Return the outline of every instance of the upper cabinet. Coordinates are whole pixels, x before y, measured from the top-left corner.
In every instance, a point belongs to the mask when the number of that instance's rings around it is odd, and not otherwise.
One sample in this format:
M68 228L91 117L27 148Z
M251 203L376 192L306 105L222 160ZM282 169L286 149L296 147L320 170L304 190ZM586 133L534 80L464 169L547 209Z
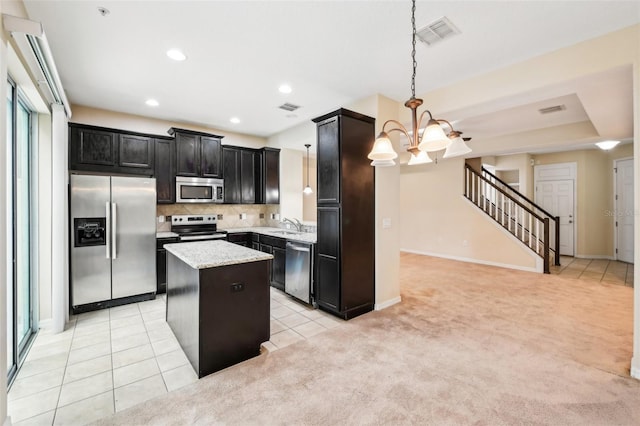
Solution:
M154 175L155 140L152 136L100 127L69 123L69 170L127 174Z
M224 202L231 204L252 204L256 203L255 191L256 185L256 158L258 155L256 151L252 149L228 146L222 147L223 157L224 195Z
M256 203L263 204L279 204L280 187L279 182L280 149L266 147L259 150L259 158L256 167Z
M172 138L155 138L155 171L157 198L157 204L168 204L175 203L175 140Z
M176 164L176 175L183 176L217 178L222 177L222 163L221 136L171 127L168 132L171 135L175 136Z

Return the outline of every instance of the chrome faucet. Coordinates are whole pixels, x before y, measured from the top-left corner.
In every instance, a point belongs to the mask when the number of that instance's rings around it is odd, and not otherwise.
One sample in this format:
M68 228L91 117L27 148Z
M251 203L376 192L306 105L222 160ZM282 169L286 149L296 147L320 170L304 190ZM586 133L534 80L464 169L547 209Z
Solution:
M293 218L293 220L286 218L285 217L282 221L282 223L289 223L294 226L297 231L302 232L303 228L303 224L298 220L299 219Z

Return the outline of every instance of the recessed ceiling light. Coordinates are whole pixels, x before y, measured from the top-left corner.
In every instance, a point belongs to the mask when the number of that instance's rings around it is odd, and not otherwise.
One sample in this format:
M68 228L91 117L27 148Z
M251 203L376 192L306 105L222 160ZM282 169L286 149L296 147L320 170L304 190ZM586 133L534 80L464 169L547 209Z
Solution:
M609 150L613 148L619 144L620 142L621 141L607 140L609 141L604 141L596 143L596 144L600 149L605 150Z
M288 114L287 113L286 118L296 118L299 117L295 114Z
M230 117L230 122L234 124L238 124L242 121L237 117L232 117L231 119Z
M149 99L145 102L147 106L155 107L159 106L159 104L157 100L153 99Z
M176 61L182 61L186 60L186 55L181 51L177 49L171 49L166 52L166 53L168 57Z
M284 84L280 86L278 90L282 93L284 94L288 94L292 92L292 90L291 86L287 85L288 84Z

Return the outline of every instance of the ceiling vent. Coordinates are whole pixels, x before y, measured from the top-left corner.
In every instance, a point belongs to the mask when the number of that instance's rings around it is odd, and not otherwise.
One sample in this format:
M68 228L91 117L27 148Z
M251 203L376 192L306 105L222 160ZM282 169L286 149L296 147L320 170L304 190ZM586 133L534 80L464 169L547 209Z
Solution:
M439 42L456 35L461 32L453 25L449 19L445 17L441 17L417 31L416 36L417 34L418 39L429 46L431 46Z
M286 111L294 111L300 108L300 106L294 104L288 103L284 103L284 104L277 107Z
M548 114L557 112L562 111L566 109L566 107L563 103L563 105L558 105L539 109L540 114Z

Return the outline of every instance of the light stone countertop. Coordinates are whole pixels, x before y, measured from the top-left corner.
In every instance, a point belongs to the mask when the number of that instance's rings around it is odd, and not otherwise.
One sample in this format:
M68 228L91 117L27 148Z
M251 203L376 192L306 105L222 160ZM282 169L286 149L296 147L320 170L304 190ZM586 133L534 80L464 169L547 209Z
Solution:
M235 244L219 240L206 241L183 243L166 244L164 248L194 269L202 269L273 259L271 254L265 253Z
M174 238L180 236L176 233L172 232L158 232L156 233L156 237L157 239L164 238Z
M223 229L229 233L234 233L249 232L261 234L293 241L297 241L311 243L316 243L317 239L317 233L301 232L281 228L269 227L245 227L243 228L229 228Z

